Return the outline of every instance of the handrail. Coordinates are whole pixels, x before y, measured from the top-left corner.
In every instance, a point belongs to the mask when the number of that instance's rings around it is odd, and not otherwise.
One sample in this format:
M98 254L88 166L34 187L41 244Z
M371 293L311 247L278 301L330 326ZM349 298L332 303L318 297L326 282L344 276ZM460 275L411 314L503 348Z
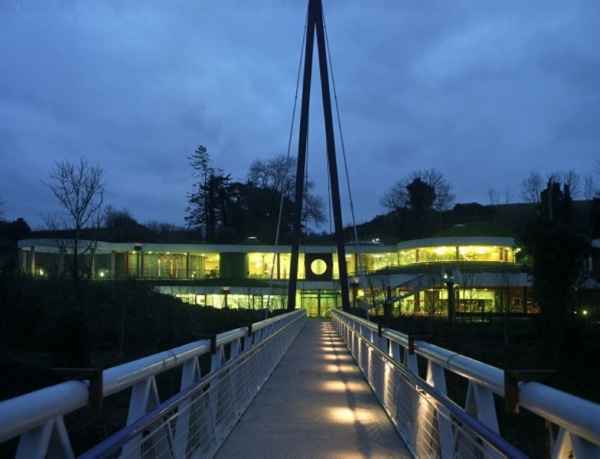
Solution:
M194 385L174 395L170 398L160 404L151 411L141 418L95 446L91 449L80 456L80 459L91 459L114 452L125 443L140 434L149 425L163 417L167 412L177 406L183 401L201 392L210 383L229 371L235 365L240 365L243 361L248 359L258 352L278 335L284 331L298 320L303 318L301 313L295 319L263 340L243 354L242 360L235 360L227 362L217 370L208 374Z
M554 388L536 382L519 382L519 402L520 406L573 433L595 444L600 446L600 405ZM504 370L420 340L415 340L414 345L414 353L437 364L443 368L461 376L468 380L488 388L499 396L505 397L504 376ZM408 347L408 335L386 328L381 328L381 335L404 348ZM378 331L378 326L374 323L340 310L335 310L331 312L344 318L358 323L374 331Z
M67 414L85 406L89 399L88 382L72 380L41 389L0 402L0 443L25 433L58 416ZM168 370L179 366L191 359L209 353L211 348L209 340L199 340L176 348L158 353L116 366L103 371L103 398L133 386L137 383ZM248 335L248 327L243 327L216 335L216 341L218 346L230 343ZM251 327L253 332L286 319L300 312L299 310L254 323Z
M503 438L484 424L475 418L470 416L453 401L441 393L422 379L406 370L406 368L386 353L369 341L364 337L359 335L358 338L364 342L374 351L382 357L414 385L432 397L436 402L444 407L453 416L463 424L477 432L479 436L500 453L507 457L517 459L527 459L526 455L509 443Z

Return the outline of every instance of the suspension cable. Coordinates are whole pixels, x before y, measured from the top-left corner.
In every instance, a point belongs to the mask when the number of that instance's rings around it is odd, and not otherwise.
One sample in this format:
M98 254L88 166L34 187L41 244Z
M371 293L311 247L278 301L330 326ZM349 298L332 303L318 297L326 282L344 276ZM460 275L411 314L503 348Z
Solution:
M346 184L348 191L351 214L353 229L354 241L358 244L358 234L357 230L354 205L350 180L348 164L342 126L338 99L333 66L325 17L325 13L323 13L323 18L324 34L326 43L328 64L329 66L331 77L336 111L336 115L343 156Z
M296 85L288 140L286 158L286 167L290 165L291 152L296 115L300 81L303 65L304 50L308 26L308 10L307 10L303 35L301 42L301 49L297 73ZM279 244L285 196L286 192L288 172L286 168L285 172L285 176L281 178L280 189L280 197L277 222L274 243L276 248ZM269 309L273 290L274 273L276 261L278 261L278 254L274 249L269 284L269 289L270 293L267 299L267 309Z
M330 168L329 159L328 155L326 155L327 159L327 171L328 175L327 179L328 199L328 212L329 228L329 232L333 234L333 223L332 204L333 200L332 202L331 184L329 179L330 175Z

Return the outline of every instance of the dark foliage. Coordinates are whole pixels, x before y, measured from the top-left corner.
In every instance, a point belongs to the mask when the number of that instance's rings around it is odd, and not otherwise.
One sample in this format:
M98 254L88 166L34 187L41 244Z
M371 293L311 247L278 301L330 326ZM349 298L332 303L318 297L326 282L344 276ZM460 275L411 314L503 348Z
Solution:
M541 195L538 217L528 228L523 239L527 252L532 261L533 287L536 299L542 311L543 329L542 338L546 345L548 363L561 366L563 355L566 331L573 320L576 303L576 293L582 281L585 270L584 261L590 250L589 239L573 226L573 205L568 184L561 187L559 183L549 181L548 185Z
M294 205L292 197L294 186L293 174L294 162L285 158L277 157L268 161L257 161L252 164L247 182L233 181L230 175L211 167L206 147L199 147L189 161L199 181L195 184L195 191L189 194L186 221L189 227L199 232L207 242L235 243L245 241L249 236L266 243L272 243L278 223L279 210L281 205L281 241L287 241L292 228ZM307 191L303 215L305 223L319 223L323 221L322 203L319 198Z
M26 392L48 384L47 368L59 366L78 366L81 359L82 346L89 348L92 366L106 368L122 362L178 346L199 339L203 336L239 327L266 318L264 310L224 310L186 304L171 296L156 293L148 286L130 281L93 283L82 283L82 292L76 292L71 282L65 281L36 280L12 274L0 277L0 301L3 311L0 329L2 355L0 361L1 366L18 366L26 368L26 372L41 376L15 385L5 379L0 387L0 399L16 395L15 391ZM87 336L80 336L82 324Z

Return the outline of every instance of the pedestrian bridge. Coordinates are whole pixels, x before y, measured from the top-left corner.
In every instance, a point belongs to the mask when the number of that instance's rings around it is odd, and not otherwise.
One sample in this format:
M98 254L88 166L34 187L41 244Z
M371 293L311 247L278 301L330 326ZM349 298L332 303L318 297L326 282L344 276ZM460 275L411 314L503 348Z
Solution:
M130 395L126 426L81 455L85 458L162 458L215 457L272 458L453 457L525 457L524 450L534 457L600 457L600 406L535 382L523 382L499 369L336 310L329 321L307 320L303 310L289 313L106 370L97 377L82 381L69 381L0 403L0 442L18 438L17 458L75 457L68 433L69 416L89 404L99 407L101 400L127 390ZM509 408L531 418L526 421L546 424L547 432L542 441L513 445L503 437L498 415L509 416L495 410L507 396ZM158 398L157 376L175 369L181 369L180 392L163 402ZM462 389L466 392L464 405L455 402L451 397Z

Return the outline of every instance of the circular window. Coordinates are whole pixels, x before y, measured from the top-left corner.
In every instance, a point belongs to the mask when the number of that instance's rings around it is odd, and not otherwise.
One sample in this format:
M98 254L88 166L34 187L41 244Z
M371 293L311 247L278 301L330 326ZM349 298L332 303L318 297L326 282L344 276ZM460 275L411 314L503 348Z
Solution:
M320 276L324 274L327 270L327 262L322 259L317 258L312 261L310 265L311 272L315 275Z

